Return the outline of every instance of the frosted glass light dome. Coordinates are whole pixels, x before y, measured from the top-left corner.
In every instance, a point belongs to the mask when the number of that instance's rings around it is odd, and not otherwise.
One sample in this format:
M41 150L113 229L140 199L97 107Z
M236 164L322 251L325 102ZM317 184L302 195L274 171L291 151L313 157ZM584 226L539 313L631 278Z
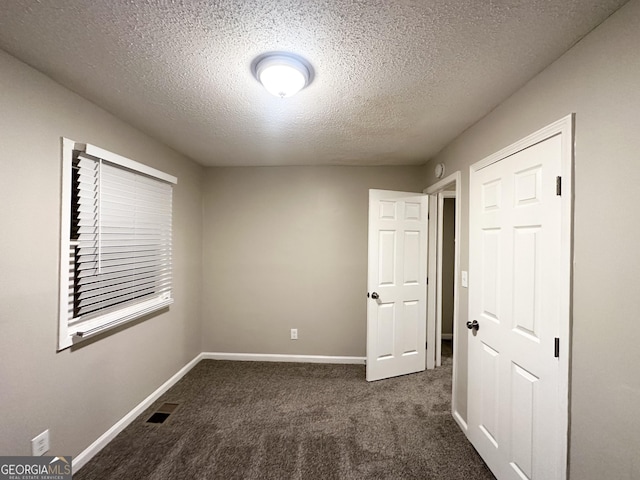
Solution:
M311 80L311 68L309 64L301 58L291 54L279 53L274 53L258 57L254 63L254 74L258 80L270 94L283 98L292 96L307 86Z

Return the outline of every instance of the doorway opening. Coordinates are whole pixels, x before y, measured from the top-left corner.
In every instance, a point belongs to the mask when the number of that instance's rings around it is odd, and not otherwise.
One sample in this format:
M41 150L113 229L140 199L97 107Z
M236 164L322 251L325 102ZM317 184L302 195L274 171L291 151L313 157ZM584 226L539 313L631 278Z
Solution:
M441 341L435 346L440 347L440 353L436 352L436 366L440 366L442 362L442 357L453 357L454 290L455 284L454 278L455 272L455 210L456 204L455 191L443 191L438 194L439 206L438 218L439 224L438 231L442 233L441 252L440 258L441 262L440 276L442 289L439 297L441 301L441 307L436 316L436 329L441 335Z
M457 411L457 361L459 357L459 307L460 269L460 241L461 191L461 173L457 171L424 190L429 196L429 238L436 241L429 241L428 254L428 291L427 314L427 368L436 368L442 365L443 356L452 356L452 414L463 430L466 429L466 425Z

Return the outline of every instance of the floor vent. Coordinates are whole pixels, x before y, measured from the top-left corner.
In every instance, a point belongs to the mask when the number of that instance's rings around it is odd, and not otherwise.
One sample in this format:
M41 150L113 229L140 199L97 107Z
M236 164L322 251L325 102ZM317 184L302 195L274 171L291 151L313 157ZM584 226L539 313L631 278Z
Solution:
M179 404L175 403L164 403L151 415L147 421L147 423L151 423L160 424L164 423L173 412L178 408Z

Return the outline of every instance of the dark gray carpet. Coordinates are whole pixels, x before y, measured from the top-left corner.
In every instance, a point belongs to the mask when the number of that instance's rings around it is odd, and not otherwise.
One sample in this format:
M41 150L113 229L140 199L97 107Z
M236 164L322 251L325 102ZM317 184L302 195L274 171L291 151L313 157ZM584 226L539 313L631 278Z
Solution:
M490 479L494 478L453 420L450 413L451 357L444 357L442 369L371 383L365 382L365 366L213 361L202 361L151 408L137 419L74 476L78 480L101 479L376 479ZM176 402L180 405L164 424L150 424L145 422L163 402Z

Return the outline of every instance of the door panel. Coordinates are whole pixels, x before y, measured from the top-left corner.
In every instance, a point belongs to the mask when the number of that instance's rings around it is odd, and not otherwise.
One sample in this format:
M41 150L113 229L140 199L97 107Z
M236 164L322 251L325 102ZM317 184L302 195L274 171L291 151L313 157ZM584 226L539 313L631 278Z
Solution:
M482 343L480 364L481 372L481 408L479 422L479 427L482 432L494 447L498 447L497 436L499 421L498 417L500 396L499 393L499 352L487 345Z
M418 351L421 346L419 343L419 324L424 323L425 319L420 317L420 305L418 301L405 301L404 304L402 336L403 346L402 350L404 356L409 355L417 355Z
M483 316L488 319L499 322L499 302L500 268L500 242L501 238L499 229L483 229L482 250L482 308Z
M536 420L535 416L538 408L536 391L539 378L512 362L511 378L513 407L511 428L512 454L512 468L524 478L532 478L533 455L534 427Z
M540 227L516 227L514 231L514 257L520 260L514 264L514 276L513 280L514 296L513 315L514 327L518 332L529 336L530 340L539 341L540 309L539 303L541 298L540 293L540 268L538 264L541 256L539 239Z
M369 219L369 262L368 285L369 295L367 313L367 380L370 381L425 370L426 312L427 219L428 206L427 196L414 193L370 190ZM371 297L374 292L378 298Z
M422 236L420 231L404 231L403 272L404 277L403 281L403 285L408 286L418 286L420 282L420 266L416 260L420 258L420 252Z
M469 321L478 320L479 330L469 332L469 377L468 436L498 479L529 479L552 480L561 478L562 466L563 416L567 413L562 411L560 365L554 354L554 339L560 335L561 315L560 303L561 265L562 198L556 194L556 177L561 175L562 139L557 135L545 139L471 173L470 196Z
M396 266L395 268L396 254L396 231L379 231L379 286L394 286L395 282Z
M377 354L377 359L393 358L394 349L395 319L395 304L391 303L386 304L378 304L377 306L378 330L379 334L377 339L378 343Z

